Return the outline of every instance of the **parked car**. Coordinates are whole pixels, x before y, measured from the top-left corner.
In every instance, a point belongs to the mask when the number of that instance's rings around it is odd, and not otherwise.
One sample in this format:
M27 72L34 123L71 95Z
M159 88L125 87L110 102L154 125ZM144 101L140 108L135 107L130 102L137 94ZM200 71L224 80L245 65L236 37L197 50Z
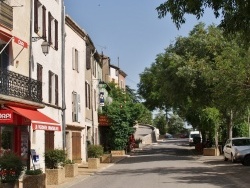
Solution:
M165 134L165 138L173 138L173 136L171 134L167 133Z
M250 166L250 149L245 149L247 150L243 150L237 153L237 155L239 159L244 166Z
M224 159L226 162L229 158L232 162L240 161L242 160L243 150L245 150L250 149L250 138L246 137L238 137L240 138L235 138L229 139L227 140L223 149L224 155Z
M202 141L202 136L200 132L201 131L191 131L189 135L189 144L190 146L194 145L198 143L201 143Z

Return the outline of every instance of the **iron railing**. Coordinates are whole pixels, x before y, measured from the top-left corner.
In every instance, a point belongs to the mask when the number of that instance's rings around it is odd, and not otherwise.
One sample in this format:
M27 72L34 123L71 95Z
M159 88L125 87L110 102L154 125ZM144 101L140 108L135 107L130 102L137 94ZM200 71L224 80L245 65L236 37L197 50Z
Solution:
M0 69L0 94L19 98L35 102L37 102L41 103L42 101L42 82L35 80L17 73L7 70Z

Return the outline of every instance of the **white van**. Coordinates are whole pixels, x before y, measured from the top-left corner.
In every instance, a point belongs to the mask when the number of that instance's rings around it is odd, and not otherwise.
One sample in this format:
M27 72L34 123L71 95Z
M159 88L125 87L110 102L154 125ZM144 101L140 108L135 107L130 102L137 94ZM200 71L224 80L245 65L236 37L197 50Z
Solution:
M192 145L194 145L193 139L196 137L200 137L201 139L201 143L202 141L202 136L200 132L201 131L191 131L189 135L189 143L190 147Z

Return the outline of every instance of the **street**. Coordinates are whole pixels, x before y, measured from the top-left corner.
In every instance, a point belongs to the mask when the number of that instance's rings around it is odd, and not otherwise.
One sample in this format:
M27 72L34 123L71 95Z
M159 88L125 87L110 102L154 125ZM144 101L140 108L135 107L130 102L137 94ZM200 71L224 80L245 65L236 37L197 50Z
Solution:
M249 187L250 180L248 176L250 168L242 165L239 163L234 163L223 161L223 156L203 156L194 154L194 147L189 147L186 139L174 139L170 140L165 140L161 141L156 144L149 145L140 150L136 150L128 157L116 164L102 171L97 173L74 185L70 188L80 188L84 187L95 188L162 188L170 187L181 188L193 188L197 187L210 188L220 187L231 188L235 187L240 188Z

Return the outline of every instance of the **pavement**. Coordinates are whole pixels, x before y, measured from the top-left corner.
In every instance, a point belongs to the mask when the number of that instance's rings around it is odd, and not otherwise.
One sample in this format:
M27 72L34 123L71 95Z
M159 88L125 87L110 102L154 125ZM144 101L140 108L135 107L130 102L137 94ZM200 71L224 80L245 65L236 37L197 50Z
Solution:
M128 155L125 155L121 156L112 156L112 160L111 163L100 163L99 167L96 169L89 169L87 163L81 164L79 164L78 169L78 175L74 177L66 177L64 180L64 182L58 185L46 185L46 188L67 188L77 183L82 181L90 176L93 176L94 174L103 170L110 167L116 163L117 163L122 160L130 156Z

